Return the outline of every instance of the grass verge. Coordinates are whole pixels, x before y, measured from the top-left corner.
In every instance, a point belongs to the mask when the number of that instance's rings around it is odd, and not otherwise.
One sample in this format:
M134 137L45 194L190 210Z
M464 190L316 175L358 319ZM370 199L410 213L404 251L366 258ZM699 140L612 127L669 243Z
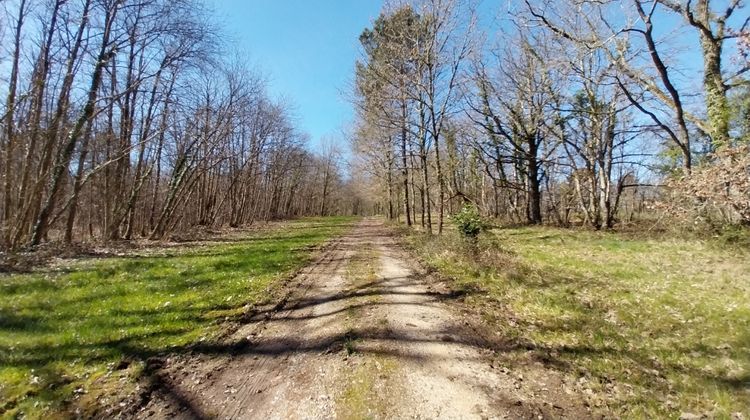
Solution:
M411 244L424 261L453 282L454 287L467 291L466 301L483 313L488 325L510 343L497 355L509 364L531 353L534 358L580 379L581 391L603 410L634 418L674 417L694 415L721 418L748 418L750 412L750 252L739 247L729 248L709 241L669 239L638 239L631 235L537 227L494 230L486 235L479 244L479 255L471 256L457 237L430 238L420 235L410 236Z
M134 386L146 358L185 349L196 342L213 340L222 330L222 321L241 315L251 306L268 300L284 278L308 262L312 254L312 248L343 232L353 219L347 218L301 219L268 231L255 231L229 242L168 250L166 255L147 257L136 256L72 261L65 265L28 274L0 275L0 417L42 417L49 414L74 415L73 410L81 408L81 401L96 400L93 396L107 388L126 389Z

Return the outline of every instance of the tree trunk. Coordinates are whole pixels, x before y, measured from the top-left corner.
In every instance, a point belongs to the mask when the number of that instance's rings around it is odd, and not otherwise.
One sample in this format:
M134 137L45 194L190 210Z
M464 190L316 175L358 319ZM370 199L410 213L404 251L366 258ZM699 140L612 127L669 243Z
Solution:
M50 180L50 192L41 210L33 229L30 242L30 246L37 246L46 235L49 228L48 223L54 206L62 186L63 176L69 164L77 142L83 131L85 124L94 116L98 91L101 83L103 69L114 55L114 51L108 51L110 36L115 17L119 7L119 3L115 2L112 8L107 11L101 45L92 76L86 104L82 112L68 136L61 153L53 170Z
M402 171L404 194L404 204L407 226L412 227L412 222L410 208L408 167L407 144L407 125L406 105L405 101L402 101L401 108L402 112L401 131L401 144L402 164L403 166Z
M15 156L15 116L16 99L20 54L20 46L23 23L24 24L26 0L21 0L15 30L12 65L11 74L9 82L9 89L6 104L7 109L5 118L6 132L5 168L4 199L3 226L6 230L4 237L4 242L9 246L11 242L11 233L10 229L11 215L11 210L13 206L13 202L12 198L14 194L13 187L14 183L12 179Z
M724 83L721 67L722 46L721 41L708 34L701 31L700 38L704 60L704 86L707 114L710 126L710 132L712 143L712 147L716 149L729 144L729 121L730 115L729 106L727 98L727 87Z
M436 159L436 173L438 185L438 234L442 235L443 231L444 219L444 207L445 195L443 177L440 153L440 147L437 137L434 140L435 153Z
M541 195L539 177L539 163L537 158L538 148L535 137L528 140L529 149L527 159L527 166L526 170L527 174L528 190L529 194L528 211L528 222L531 224L542 224L541 199Z

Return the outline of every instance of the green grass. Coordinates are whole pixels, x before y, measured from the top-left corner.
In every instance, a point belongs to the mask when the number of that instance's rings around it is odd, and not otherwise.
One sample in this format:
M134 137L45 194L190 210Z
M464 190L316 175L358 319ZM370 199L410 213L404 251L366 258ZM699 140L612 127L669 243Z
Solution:
M547 228L498 229L485 235L480 245L480 255L474 259L463 253L456 237L430 240L420 235L412 238L415 248L427 262L468 292L467 301L483 309L485 318L518 349L503 356L512 359L530 351L537 357L576 377L582 377L587 387L605 399L607 408L630 418L676 417L685 412L728 418L734 413L750 414L750 254L747 250L694 239L637 239L632 235Z
M246 307L270 299L280 280L309 261L311 248L342 232L353 219L345 218L326 218L295 221L273 230L253 232L232 241L170 250L163 256L86 259L29 274L0 276L0 417L28 416L34 418L49 414L67 412L107 387L132 388L146 358L184 349L197 342L210 341L222 331L221 322L242 314ZM112 368L124 359L136 362L124 372L114 372Z

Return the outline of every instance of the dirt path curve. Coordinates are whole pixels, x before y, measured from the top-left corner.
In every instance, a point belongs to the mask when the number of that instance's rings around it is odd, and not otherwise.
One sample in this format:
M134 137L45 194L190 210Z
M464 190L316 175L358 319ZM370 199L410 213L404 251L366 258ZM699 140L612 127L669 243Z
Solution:
M584 413L571 398L549 389L563 384L551 373L540 371L517 373L492 366L492 352L476 336L475 322L462 315L460 305L416 269L387 228L379 220L367 219L326 248L324 253L292 282L292 293L283 308L263 314L241 328L222 345L204 348L189 357L167 361L157 372L159 386L135 416L139 418L304 419L353 418L524 418L579 417Z

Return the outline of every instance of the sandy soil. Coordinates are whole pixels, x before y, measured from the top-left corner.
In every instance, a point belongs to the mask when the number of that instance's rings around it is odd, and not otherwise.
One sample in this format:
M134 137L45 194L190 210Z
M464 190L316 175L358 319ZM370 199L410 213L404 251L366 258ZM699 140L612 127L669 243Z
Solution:
M369 219L329 245L319 258L289 284L289 295L281 305L258 314L220 344L200 347L194 353L151 362L151 391L144 395L142 403L123 417L148 418L292 419L369 418L595 418L582 397L566 385L569 379L537 362L501 367L494 362L503 342L437 280L423 272L380 221Z

